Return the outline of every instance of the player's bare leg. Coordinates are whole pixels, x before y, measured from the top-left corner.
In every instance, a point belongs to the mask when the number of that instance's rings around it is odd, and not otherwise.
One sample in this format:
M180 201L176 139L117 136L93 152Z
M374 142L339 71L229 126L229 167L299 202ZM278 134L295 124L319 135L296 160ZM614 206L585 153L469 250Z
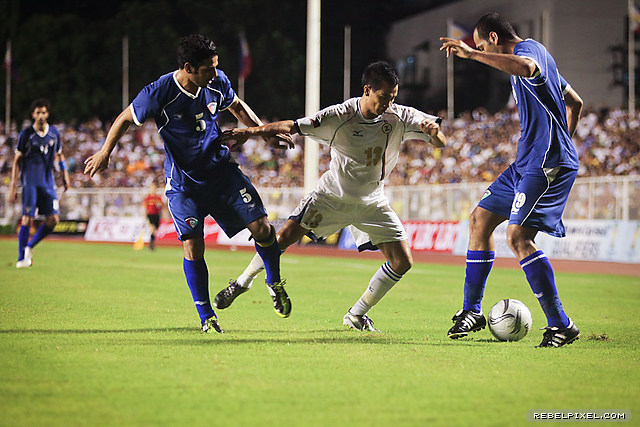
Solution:
M382 243L377 245L387 260L376 272L371 279L367 288L358 301L348 310L343 319L343 324L351 328L360 330L379 331L373 327L373 322L366 314L369 310L381 300L386 294L403 276L413 266L413 259L408 242L406 240Z

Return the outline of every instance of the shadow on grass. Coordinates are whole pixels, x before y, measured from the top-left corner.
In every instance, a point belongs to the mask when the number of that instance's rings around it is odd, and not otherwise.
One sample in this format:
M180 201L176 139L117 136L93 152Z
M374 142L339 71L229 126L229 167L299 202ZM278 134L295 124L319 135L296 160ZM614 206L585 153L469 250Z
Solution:
M197 328L189 327L177 327L173 328L149 328L127 329L10 329L6 330L0 329L0 335L3 334L99 334L122 333L134 333L167 332L179 332L198 331Z
M149 345L165 345L169 343L181 345L205 345L228 346L247 344L274 343L289 344L358 344L422 346L466 347L499 342L493 339L437 340L418 338L414 340L396 337L387 333L373 333L356 331L345 328L332 328L315 330L272 330L250 329L236 329L226 330L224 334L211 333L203 334L194 327L174 327L166 328L99 329L0 329L0 335L19 335L23 334L56 335L81 334L92 335L124 334L169 333L186 333L191 337L187 338L166 337L143 339L134 339L138 344ZM274 336L286 334L286 337ZM206 338L201 340L197 337Z

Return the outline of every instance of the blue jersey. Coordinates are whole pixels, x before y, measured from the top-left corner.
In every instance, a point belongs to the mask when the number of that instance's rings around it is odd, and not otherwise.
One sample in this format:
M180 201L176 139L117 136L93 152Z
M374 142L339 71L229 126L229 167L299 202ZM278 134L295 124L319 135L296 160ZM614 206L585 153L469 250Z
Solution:
M566 117L566 108L564 96L570 89L568 83L563 79L558 70L554 59L543 45L532 39L527 39L515 45L514 54L533 60L537 66L537 72L534 77L528 78L517 76L511 76L511 83L519 114L521 134L518 144L515 165L519 173L524 174L527 170L545 168L564 167L575 170L579 167L577 153L569 132Z
M221 132L217 122L219 112L228 108L235 99L236 95L227 76L219 69L216 78L205 88L199 88L195 95L188 92L179 84L176 78L177 71L164 75L144 88L131 103L131 110L135 123L140 126L144 121L150 118L154 119L164 143L166 153L165 166L165 176L187 186L193 183L198 184L217 177L218 166L229 161L230 156L228 147L219 143L218 138Z
M61 140L59 131L53 126L47 124L43 133L39 133L33 126L28 127L21 131L18 137L17 151L22 152L21 178L23 187L30 186L48 186L55 187L55 181L53 176L54 164L54 155L61 153Z

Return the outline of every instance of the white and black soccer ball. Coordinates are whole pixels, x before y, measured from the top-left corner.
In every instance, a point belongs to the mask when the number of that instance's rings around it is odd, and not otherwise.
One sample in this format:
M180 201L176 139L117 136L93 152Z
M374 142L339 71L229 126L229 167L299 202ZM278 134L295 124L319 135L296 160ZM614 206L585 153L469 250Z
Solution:
M488 322L489 328L494 337L501 341L518 341L526 336L532 326L532 317L530 311L527 306L520 301L515 299L504 299L493 306L488 315Z

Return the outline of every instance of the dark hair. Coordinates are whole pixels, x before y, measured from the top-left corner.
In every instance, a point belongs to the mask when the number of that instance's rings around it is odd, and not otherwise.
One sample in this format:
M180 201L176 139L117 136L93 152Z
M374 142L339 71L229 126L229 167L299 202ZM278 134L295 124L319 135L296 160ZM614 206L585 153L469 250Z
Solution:
M505 40L506 41L515 39L517 35L512 25L504 18L497 13L494 12L486 14L479 19L475 26L479 37L484 40L489 40L489 32L496 32L499 41Z
M399 79L397 71L387 62L383 61L378 61L367 66L362 76L362 86L368 85L375 90L379 89L382 85L382 81L388 83L392 88L399 84Z
M183 37L181 40L177 52L177 60L179 68L184 68L185 63L190 62L194 67L198 67L206 60L218 55L218 51L214 42L199 34L194 34Z
M38 108L42 107L46 107L48 112L49 110L50 112L50 104L48 100L43 98L40 98L35 100L31 103L30 112L32 113Z

